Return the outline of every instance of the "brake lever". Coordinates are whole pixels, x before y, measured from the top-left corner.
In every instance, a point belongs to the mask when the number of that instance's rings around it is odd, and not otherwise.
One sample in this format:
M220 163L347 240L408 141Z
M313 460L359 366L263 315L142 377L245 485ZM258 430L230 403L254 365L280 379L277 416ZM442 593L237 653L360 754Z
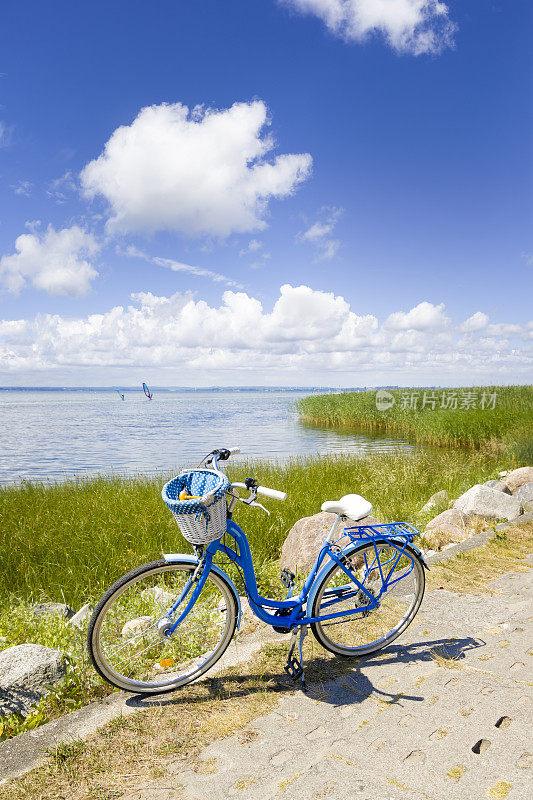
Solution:
M256 500L257 500L257 486L251 486L249 489L250 494L248 498L244 499L240 498L242 503L249 505L254 505ZM260 504L255 504L258 505Z
M253 501L251 502L246 503L251 506L258 507L264 511L269 517L270 515L270 511L266 509L263 505L257 502Z

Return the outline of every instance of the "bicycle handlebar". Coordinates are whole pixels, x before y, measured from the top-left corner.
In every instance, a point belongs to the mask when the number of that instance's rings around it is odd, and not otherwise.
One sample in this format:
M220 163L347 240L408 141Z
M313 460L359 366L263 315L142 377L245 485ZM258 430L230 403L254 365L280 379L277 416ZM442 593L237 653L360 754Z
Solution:
M276 499L281 501L285 501L287 497L286 493L266 487L260 486L256 486L255 488L258 494L272 499ZM248 488L245 483L239 482L232 482L231 487L246 489Z
M268 487L258 486L257 488L258 494L274 499L285 501L287 497L287 493L269 488Z

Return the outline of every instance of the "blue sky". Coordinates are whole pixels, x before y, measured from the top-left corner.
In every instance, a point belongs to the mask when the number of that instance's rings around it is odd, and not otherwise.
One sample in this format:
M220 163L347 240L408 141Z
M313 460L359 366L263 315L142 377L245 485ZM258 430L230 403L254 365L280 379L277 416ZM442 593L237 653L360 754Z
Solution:
M533 241L531 223L531 5L526 2L403 0L269 0L131 2L45 3L7 0L3 5L0 50L0 384L116 384L145 378L166 385L259 384L335 385L512 383L531 380Z

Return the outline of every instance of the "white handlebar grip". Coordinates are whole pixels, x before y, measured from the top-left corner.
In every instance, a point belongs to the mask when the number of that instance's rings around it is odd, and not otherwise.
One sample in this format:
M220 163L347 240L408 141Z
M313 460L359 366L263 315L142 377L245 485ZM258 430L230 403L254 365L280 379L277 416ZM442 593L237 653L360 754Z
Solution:
M234 447L232 448L228 448L230 455L235 455L240 453L241 451L239 447Z
M275 499L282 501L285 501L287 497L287 493L261 486L258 486L257 489L258 494Z

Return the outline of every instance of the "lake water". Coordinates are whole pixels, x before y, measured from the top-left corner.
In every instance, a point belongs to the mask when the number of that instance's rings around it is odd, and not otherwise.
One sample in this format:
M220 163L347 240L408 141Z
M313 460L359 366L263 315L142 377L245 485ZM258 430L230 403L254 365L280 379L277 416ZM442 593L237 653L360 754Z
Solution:
M150 401L140 391L125 391L126 398L123 402L115 391L71 390L67 391L1 390L0 395L0 484L25 479L60 480L77 475L104 473L134 474L173 470L183 464L197 463L212 448L240 446L244 457L284 459L290 456L337 453L366 454L398 448L413 449L405 440L313 429L300 424L295 408L296 400L310 392L254 391L187 392L178 390L154 392L154 399Z

